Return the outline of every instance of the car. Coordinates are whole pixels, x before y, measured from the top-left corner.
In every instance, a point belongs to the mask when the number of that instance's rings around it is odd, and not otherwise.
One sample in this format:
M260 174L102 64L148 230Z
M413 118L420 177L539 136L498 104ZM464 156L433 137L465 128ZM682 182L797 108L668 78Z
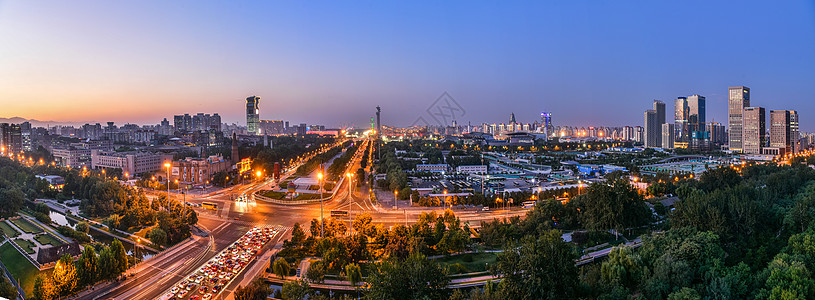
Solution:
M185 289L189 291L189 290L193 289L196 285L195 283L191 283L187 284L187 285Z
M216 285L212 288L211 293L216 293L221 290L222 285Z
M203 294L207 293L208 289L206 286L201 286L198 291L199 293Z
M175 293L171 292L169 292L162 297L165 299L171 299L175 297Z
M192 300L198 300L200 297L196 295L191 296L189 299Z
M208 300L212 298L212 293L208 293L203 295L203 300Z
M187 294L188 292L188 290L184 289L182 290L178 293L179 298L180 298Z
M181 289L177 286L175 286L171 288L170 292L174 294L178 292Z

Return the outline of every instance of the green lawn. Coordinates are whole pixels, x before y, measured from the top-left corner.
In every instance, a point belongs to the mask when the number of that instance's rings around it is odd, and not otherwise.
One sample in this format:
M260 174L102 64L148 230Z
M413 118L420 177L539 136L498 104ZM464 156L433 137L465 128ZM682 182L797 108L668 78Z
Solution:
M36 247L34 243L28 240L22 239L17 239L15 240L14 240L17 244L29 254L34 254L35 252L32 247Z
M454 274L488 271L488 266L495 263L497 258L497 253L469 253L467 254L458 255L447 257L443 257L436 260L445 268L448 268ZM452 266L457 264L461 266Z
M279 192L270 190L266 190L268 191L263 191L258 193L262 196L264 196L273 199L282 199L285 197L286 193L284 192Z
M320 198L320 194L319 193L313 194L301 193L294 199L297 200L307 200L318 199Z
M3 220L1 223L0 221L0 230L2 230L5 235L6 236L10 238L14 238L20 235L20 233Z
M40 244L45 245L50 245L55 246L63 244L63 242L62 242L55 237L50 234L42 234L35 237L35 241L36 239Z
M39 270L34 266L9 243L0 246L0 259L12 275L21 285L26 295L31 295L33 290L33 285Z
M24 218L20 218L12 220L11 221L11 222L26 233L35 234L43 232L43 230Z

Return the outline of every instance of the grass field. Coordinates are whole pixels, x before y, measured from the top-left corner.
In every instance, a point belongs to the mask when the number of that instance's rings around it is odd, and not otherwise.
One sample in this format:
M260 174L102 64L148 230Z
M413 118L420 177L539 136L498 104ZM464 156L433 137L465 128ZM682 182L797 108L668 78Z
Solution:
M440 258L436 260L445 268L448 268L452 273L450 274L455 274L487 271L489 265L495 264L497 257L497 253L469 253L460 255Z
M26 233L35 234L43 232L44 231L40 228L36 226L29 221L23 218L19 218L17 219L11 220L11 222Z
M28 240L22 239L17 239L13 241L15 242L23 249L29 254L34 254L35 252L32 247L36 247L34 243Z
M318 199L320 198L320 194L319 193L313 194L300 193L297 197L296 196L294 200L307 200Z
M49 234L42 234L37 236L36 235L35 239L38 242L43 245L50 245L55 246L63 244L62 242L55 237Z
M263 196L273 199L282 199L285 197L286 193L284 192L280 192L269 190L268 191L264 191L259 193L262 197Z
M0 246L0 259L9 271L20 284L27 295L31 295L33 290L33 285L39 270L34 266L9 243Z
M10 238L14 238L20 235L20 233L3 220L1 223L0 221L0 230L2 230L5 235L6 236Z

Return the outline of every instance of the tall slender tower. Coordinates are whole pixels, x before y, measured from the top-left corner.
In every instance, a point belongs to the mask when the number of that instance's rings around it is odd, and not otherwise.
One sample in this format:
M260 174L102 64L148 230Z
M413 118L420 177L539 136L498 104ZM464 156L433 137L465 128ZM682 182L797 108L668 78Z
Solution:
M238 150L238 146L236 134L237 133L233 132L232 140L231 153L231 158L232 164L237 164L240 160Z
M675 141L680 142L687 142L689 137L688 126L688 104L687 97L678 97L675 101L675 124L674 128L675 132Z
M750 106L750 88L743 86L729 87L728 116L729 114L729 149L733 151L744 152L744 143L743 130L744 126L743 119L744 109Z
M246 110L247 126L247 130L250 135L258 135L260 131L259 120L259 108L260 96L251 96L246 98Z
M380 106L377 106L376 109L376 131L377 137L381 137L381 127L380 118L381 110Z

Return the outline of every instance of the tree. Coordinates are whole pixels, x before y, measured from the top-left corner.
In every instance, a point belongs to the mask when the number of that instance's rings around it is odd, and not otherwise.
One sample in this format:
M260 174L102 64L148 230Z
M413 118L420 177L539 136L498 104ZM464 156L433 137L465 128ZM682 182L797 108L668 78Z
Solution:
M523 238L521 244L517 246L508 246L503 253L499 254L493 273L502 277L501 285L504 296L510 299L563 299L574 298L576 289L579 283L574 260L578 256L569 244L563 241L559 230L548 230L538 237L530 236Z
M634 253L630 247L615 247L610 252L607 261L603 262L601 268L601 272L603 280L609 283L622 286L628 288L633 288L640 281L643 274L643 267L640 257Z
M36 278L34 283L33 290L33 295L35 299L44 300L48 300L52 299L57 295L57 291L55 289L54 284L51 278L46 274L39 274Z
M367 297L371 299L392 299L396 300L419 299L442 299L447 297L449 280L444 269L436 262L428 259L421 254L415 252L404 260L392 258L375 264L367 281L370 287Z
M782 255L771 262L768 268L769 275L766 281L765 286L759 293L759 298L768 299L811 299L815 298L815 280L811 277L811 273L801 261L788 261L791 259Z
M83 221L78 223L74 226L74 230L87 234L89 231L89 227L88 223Z
M127 270L128 266L128 260L126 251L122 243L118 239L114 239L111 243L110 248L113 260L112 268L112 272L111 276L115 277L123 273Z
M285 283L282 287L282 298L286 300L303 300L308 299L312 291L308 283L304 280L298 280L296 281L289 281Z
M651 219L651 215L650 211L636 189L633 188L628 181L620 179L610 184L604 183L595 183L590 186L586 194L576 198L578 209L582 212L580 218L581 221L588 230L604 230L615 229L615 235L626 228L635 227L647 224Z
M77 262L77 270L79 277L81 285L85 286L93 284L98 280L99 276L99 264L97 256L95 251L93 247L88 246L84 248L82 254Z
M280 276L281 279L284 279L284 277L289 275L291 267L290 266L288 262L283 258L277 258L273 263L272 267L273 271L274 274Z
M57 261L52 274L55 287L56 293L63 296L69 295L74 292L79 282L79 278L73 260L69 254L65 254Z
M0 297L3 297L9 299L14 299L18 296L18 292L15 286L4 276L0 275Z
M25 195L20 189L15 187L16 188L5 189L0 192L0 215L5 216L10 216L17 212L22 206L25 200Z
M109 279L113 278L118 275L117 271L118 265L114 257L113 253L109 247L104 247L100 252L98 263L99 267L98 266L99 274L99 279Z
M372 218L370 214L366 213L362 213L357 215L352 224L354 229L358 232L367 236L371 236L376 233L371 231L373 228L372 223Z
M293 226L292 231L291 244L296 247L299 247L306 238L306 235L302 228L301 228L299 223L295 223Z
M326 269L322 261L316 261L318 262L311 263L308 268L306 272L306 278L312 283L320 283L324 282L325 275Z
M258 278L254 281L245 287L238 287L235 291L234 296L236 300L265 300L272 292L268 285L265 284L262 280Z
M346 278L352 285L352 286L356 287L357 283L361 282L362 278L360 266L354 263L350 263L345 266L345 270Z
M167 242L167 233L159 227L155 227L149 232L148 236L151 242L157 245L165 245Z

